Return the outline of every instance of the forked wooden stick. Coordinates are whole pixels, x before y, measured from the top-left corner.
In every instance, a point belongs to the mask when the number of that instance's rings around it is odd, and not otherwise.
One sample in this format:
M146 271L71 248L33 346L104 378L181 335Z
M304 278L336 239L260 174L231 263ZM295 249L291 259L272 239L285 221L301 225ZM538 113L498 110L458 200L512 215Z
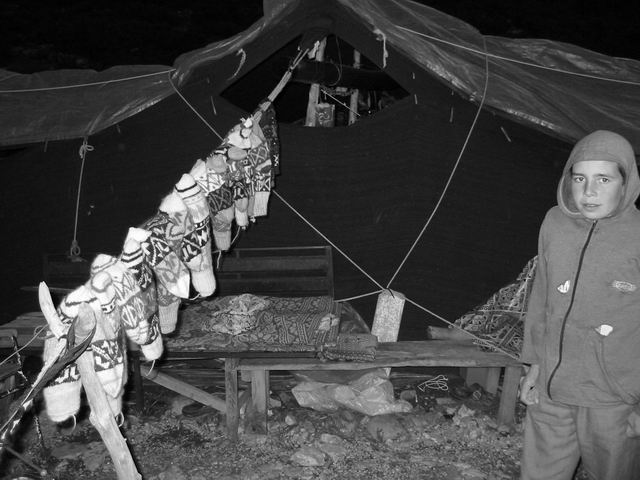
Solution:
M113 461L118 480L141 480L142 476L138 472L129 449L112 414L106 395L95 372L93 354L90 350L85 350L76 361L90 409L90 421L99 433ZM52 332L57 338L63 337L67 329L62 322L57 313L47 287L44 283L40 285L39 297L40 306ZM93 329L97 321L95 313L87 304L80 304L79 313L75 328L75 338L79 341L86 338Z

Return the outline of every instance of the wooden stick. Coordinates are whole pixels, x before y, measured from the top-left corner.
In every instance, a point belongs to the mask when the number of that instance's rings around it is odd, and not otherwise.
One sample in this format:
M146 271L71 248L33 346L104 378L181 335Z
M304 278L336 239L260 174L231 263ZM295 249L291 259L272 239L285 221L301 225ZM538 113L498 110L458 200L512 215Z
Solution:
M208 406L212 407L224 414L226 413L226 402L218 397L209 393L190 384L173 377L160 372L151 372L151 369L145 365L140 365L141 372L147 379L178 393L186 397Z
M104 391L95 371L93 353L86 350L78 359L76 363L81 377L81 381L91 410L90 421L99 433L111 457L119 480L141 480L142 476L137 470L130 451L116 423ZM84 304L80 306L76 329L86 331L88 325L92 325L96 320L93 310L88 305ZM87 330L91 331L92 327Z

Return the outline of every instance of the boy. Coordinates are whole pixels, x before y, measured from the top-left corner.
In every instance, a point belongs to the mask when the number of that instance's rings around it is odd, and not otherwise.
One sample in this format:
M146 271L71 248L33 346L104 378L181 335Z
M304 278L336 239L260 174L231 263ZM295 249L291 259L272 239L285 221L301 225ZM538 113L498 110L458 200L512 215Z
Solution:
M591 480L639 480L640 474L640 214L634 204L640 192L640 180L633 150L628 141L614 132L597 131L578 141L570 154L557 190L558 205L549 210L541 226L538 247L538 264L526 316L522 361L529 366L521 382L520 398L527 406L521 476L523 480L571 480L580 459Z

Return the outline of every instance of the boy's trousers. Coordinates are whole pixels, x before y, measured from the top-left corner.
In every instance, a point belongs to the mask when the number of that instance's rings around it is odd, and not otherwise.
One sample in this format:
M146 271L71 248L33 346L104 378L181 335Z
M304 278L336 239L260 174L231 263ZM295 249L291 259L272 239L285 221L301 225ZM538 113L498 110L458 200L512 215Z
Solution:
M626 435L627 421L633 407L625 404L602 408L580 407L552 401L541 392L538 404L528 406L526 414L521 476L521 480L571 480L580 459L591 480L640 480L640 437L630 438Z

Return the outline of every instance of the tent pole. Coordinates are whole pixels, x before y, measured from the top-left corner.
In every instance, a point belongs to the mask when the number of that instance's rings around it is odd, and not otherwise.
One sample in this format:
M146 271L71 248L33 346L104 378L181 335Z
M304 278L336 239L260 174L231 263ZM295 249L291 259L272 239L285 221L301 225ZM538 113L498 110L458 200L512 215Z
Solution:
M320 88L319 84L315 83L310 86L309 93L307 111L305 123L305 126L316 126L316 107L318 103L319 94ZM324 61L324 52L326 45L326 37L320 41L314 57L318 61Z
M350 104L348 124L350 125L356 122L356 116L358 105L359 89L354 89L351 94L350 99ZM356 68L360 68L361 62L361 56L360 52L354 49L353 56L354 54L354 61L353 66Z

